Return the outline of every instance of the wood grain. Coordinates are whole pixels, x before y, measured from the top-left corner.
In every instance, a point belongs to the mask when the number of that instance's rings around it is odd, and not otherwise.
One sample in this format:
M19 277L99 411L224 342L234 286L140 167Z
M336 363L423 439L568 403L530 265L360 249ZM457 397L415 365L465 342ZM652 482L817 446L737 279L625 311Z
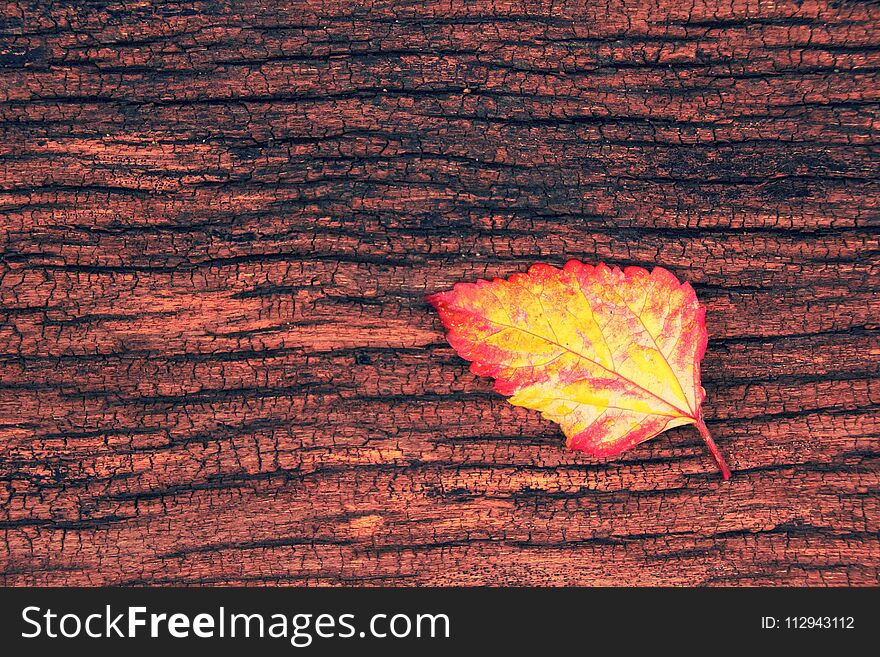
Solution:
M9 585L114 584L605 585L880 584L880 220L880 157L880 6L850 1L599 2L471 1L111 2L7 2L0 13L0 304L0 582ZM538 261L561 264L571 257L619 264L662 265L692 283L707 307L710 342L704 365L707 422L736 472L725 485L695 430L677 428L609 463L565 451L559 428L497 396L445 343L438 318L422 298L459 280L508 275Z

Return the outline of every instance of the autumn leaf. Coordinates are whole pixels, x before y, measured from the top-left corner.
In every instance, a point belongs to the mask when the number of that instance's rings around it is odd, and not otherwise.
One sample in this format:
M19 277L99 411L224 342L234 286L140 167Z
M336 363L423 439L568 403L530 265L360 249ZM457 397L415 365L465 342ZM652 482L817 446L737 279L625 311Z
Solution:
M731 473L702 419L701 407L705 394L700 382L700 362L707 348L705 312L691 287L660 266L649 272L639 267L610 268L602 263L594 267L572 259L562 269L538 263L526 273L513 274L510 278L456 284L453 289L426 298L439 311L449 342L460 356L472 362L471 372L495 378L495 390L508 397L511 404L535 410L561 426L570 448L601 457L612 457L673 427L694 424L701 433L726 480Z

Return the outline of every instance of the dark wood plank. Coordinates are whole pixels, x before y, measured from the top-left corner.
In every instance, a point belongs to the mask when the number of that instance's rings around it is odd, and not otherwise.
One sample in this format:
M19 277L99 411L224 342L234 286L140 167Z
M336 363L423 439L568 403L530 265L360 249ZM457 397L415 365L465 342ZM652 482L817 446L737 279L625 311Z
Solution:
M880 229L880 83L880 8L872 3L839 1L719 2L380 2L116 3L8 2L0 14L0 578L3 584L737 584L874 585L880 583ZM445 343L439 321L422 297L460 280L509 275L539 261L561 264L571 257L617 264L661 264L692 283L707 307L710 344L704 363L707 421L736 472L723 484L696 431L678 428L610 462L565 451L559 429L494 394Z

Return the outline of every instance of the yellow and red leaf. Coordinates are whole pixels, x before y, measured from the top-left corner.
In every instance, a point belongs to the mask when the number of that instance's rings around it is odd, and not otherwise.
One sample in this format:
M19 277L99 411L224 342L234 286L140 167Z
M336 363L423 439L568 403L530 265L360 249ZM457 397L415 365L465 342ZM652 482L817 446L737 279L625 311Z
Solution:
M496 391L508 397L512 404L535 410L561 426L570 448L603 457L614 456L670 428L688 424L697 425L727 479L730 473L702 420L701 407L705 394L700 382L700 361L708 344L704 311L691 287L660 266L649 272L639 267L610 268L602 264L591 266L572 259L561 269L540 263L507 279L456 284L451 290L426 297L437 310L447 331L447 339L459 355L472 362L473 373L494 378Z

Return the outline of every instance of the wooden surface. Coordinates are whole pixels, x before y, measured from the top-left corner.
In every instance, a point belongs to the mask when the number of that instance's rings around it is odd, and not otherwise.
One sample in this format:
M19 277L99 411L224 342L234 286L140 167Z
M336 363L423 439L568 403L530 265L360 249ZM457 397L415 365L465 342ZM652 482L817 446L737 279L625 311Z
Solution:
M621 2L393 1L5 3L0 20L0 212L0 354L0 568L4 584L606 584L751 584L876 585L880 579L880 416L879 120L880 6L844 1ZM661 264L692 283L708 309L709 349L703 364L707 422L736 472L725 485L695 430L675 429L609 463L565 451L559 428L495 395L445 343L438 318L422 297L460 280L508 275L538 261L560 264L571 257L617 264Z

